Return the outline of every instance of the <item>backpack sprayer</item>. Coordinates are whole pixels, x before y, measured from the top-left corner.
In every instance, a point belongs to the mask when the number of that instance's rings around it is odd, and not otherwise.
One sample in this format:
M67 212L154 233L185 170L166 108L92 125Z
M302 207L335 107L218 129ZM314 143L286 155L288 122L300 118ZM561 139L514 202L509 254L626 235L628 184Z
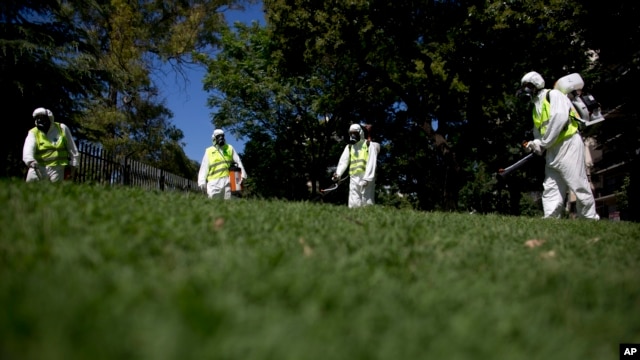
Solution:
M242 171L240 167L236 163L232 163L229 167L229 177L231 194L240 197L242 190Z
M574 73L565 76L556 81L554 88L565 94L571 101L574 107L580 116L579 120L586 126L590 126L605 120L604 116L601 112L601 105L597 102L593 96L582 91L584 85L584 81L578 73ZM504 177L513 171L519 168L533 158L534 154L531 153L506 168L502 168L498 170L498 175Z
M601 106L592 95L583 92L584 82L580 75L575 73L560 78L555 84L553 88L561 91L563 93L570 99L576 110L579 114L586 127L605 120L604 116L601 113Z

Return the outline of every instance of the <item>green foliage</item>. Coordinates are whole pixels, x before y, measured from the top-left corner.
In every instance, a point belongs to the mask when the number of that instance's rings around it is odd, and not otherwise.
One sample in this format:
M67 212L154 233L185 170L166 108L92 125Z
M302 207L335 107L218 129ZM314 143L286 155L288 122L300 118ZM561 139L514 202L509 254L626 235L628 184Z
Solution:
M226 29L223 12L240 1L137 2L100 0L55 2L43 1L9 2L0 8L0 80L7 118L18 123L2 147L1 175L22 176L25 168L20 161L21 142L33 122L29 115L38 105L52 109L57 119L69 124L79 138L102 143L110 151L127 155L191 178L197 167L183 155L182 133L170 123L171 114L158 97L152 74L163 64L172 64L178 75L193 62L209 66L204 87L212 93L208 103L216 112L213 123L249 140L245 155L255 195L272 198L303 199L316 196L317 184L325 182L344 145L342 141L350 122L373 123L377 140L386 150L380 161L380 187L402 193L417 210L469 208L486 197L484 175L475 173L480 163L488 174L521 158L520 142L529 140L531 124L528 113L514 101L513 94L523 73L534 69L544 75L549 88L557 78L573 72L581 73L605 111L616 107L615 119L588 131L602 143L619 135L616 162L636 160L640 141L637 109L625 104L634 104L635 93L627 91L640 82L638 67L640 28L636 26L640 5L631 0L579 3L559 0L540 1L358 1L264 0L267 26L250 25ZM533 191L540 185L541 168L530 168L509 185L509 206L500 202L486 205L489 210L516 214L527 209L516 209L521 194ZM437 132L422 133L432 121L439 123Z
M460 192L461 202L467 205L469 211L484 213L490 213L497 212L497 199L500 194L497 185L496 174L491 172L487 169L485 164L481 163L476 165L476 169L471 169L467 172L474 174L474 179L467 182Z
M316 107L323 91L315 73L306 78L286 75L274 63L278 55L268 35L268 31L255 24L249 26L238 23L233 30L223 31L221 51L215 58L208 61L209 72L204 81L205 89L212 91L208 104L217 110L213 120L215 127L226 128L239 135L250 139L245 147L243 162L255 180L257 194L264 197L294 199L306 199L317 194L317 188L309 192L307 183L315 184L328 178L328 166L337 163L338 154L332 151L336 141L330 136L336 132L332 119L328 121Z
M556 1L545 3L517 1L465 2L317 2L306 0L272 0L264 2L267 27L239 27L223 37L222 53L210 64L207 88L213 92L210 105L218 110L214 123L233 127L239 134L257 143L249 149L259 149L262 141L279 154L266 156L271 172L262 172L261 166L254 162L259 177L279 178L267 187L284 184L278 173L286 172L295 184L285 186L294 188L310 180L321 180L327 166L324 157L337 158L341 149L334 141L351 122L373 123L378 139L389 152L379 160L385 173L378 183L388 188L401 189L419 209L455 209L460 188L482 188L484 184L466 184L482 177L473 173L480 162L492 172L522 157L520 142L530 139L531 120L528 112L516 103L513 95L522 75L533 69L542 73L550 86L558 78L571 72L581 72L595 85L604 74L595 73L599 63L593 61L587 50L601 40L593 41L588 35L598 30L592 12L595 6ZM511 186L509 205L487 204L489 209L517 214L520 195L511 189L518 187L521 192L534 191L542 172L528 171L520 186ZM440 124L437 133L420 134L433 120ZM465 200L479 195L467 194L461 204L464 209L473 206ZM258 191L269 197L273 190L258 185ZM301 148L299 143L311 144L301 139L314 139L313 147ZM285 161L297 164L290 169L278 165ZM319 128L317 119L330 119ZM278 196L297 198L289 191ZM613 7L632 6L623 1ZM298 132L293 140L290 131Z
M170 160L179 162L165 169L186 177L195 177L194 166L184 153L181 132L170 123L171 114L157 94L152 75L164 64L170 63L178 75L182 74L186 65L193 64L192 55L211 51L216 44L217 33L225 23L222 13L232 1L194 1L169 3L161 1L139 2L97 0L56 2L44 1L12 2L0 7L0 16L3 20L0 29L0 63L3 100L12 105L4 115L20 123L19 131L12 135L3 154L9 154L0 166L5 175L18 176L24 165L19 161L22 142L27 131L33 124L30 114L37 107L43 106L52 110L58 120L70 126L78 139L99 143L108 151L120 155L127 155L156 167L167 166Z
M629 176L628 176L624 178L624 183L622 187L619 192L616 193L616 197L617 197L620 210L625 211L629 209L629 203L630 203L628 195L628 190L630 186L631 181Z
M379 206L384 206L404 210L408 210L416 208L416 205L412 201L411 197L407 195L401 194L398 192L385 191L376 191L376 204L379 204ZM344 198L346 199L346 194Z
M57 121L62 121L73 128L76 124L68 117L77 109L75 100L84 98L89 91L88 73L83 69L74 67L69 64L79 49L90 51L77 42L78 30L70 23L62 21L45 21L60 10L56 2L37 1L35 2L8 2L0 7L0 76L0 95L5 105L4 116L12 122L8 135L1 145L0 168L0 176L20 176L25 168L21 161L23 143L28 130L34 126L31 115L34 109L41 106L46 106L54 112Z
M203 196L150 192L134 188L107 188L68 184L39 184L3 181L0 187L0 227L4 230L0 242L0 345L3 358L38 359L192 359L217 358L304 359L412 359L419 358L476 359L481 358L548 359L616 358L620 341L639 342L637 320L640 316L637 253L638 224L622 222L594 222L399 210L377 206L357 209L321 204L262 200L212 201Z
M520 214L524 216L543 217L542 204L541 197L535 198L529 194L529 196L522 196L519 204Z
M625 177L622 186L619 191L615 193L616 198L619 210L621 214L621 219L639 222L640 220L640 211L638 211L638 195L640 192L640 187L637 180L640 172L635 168L630 175Z

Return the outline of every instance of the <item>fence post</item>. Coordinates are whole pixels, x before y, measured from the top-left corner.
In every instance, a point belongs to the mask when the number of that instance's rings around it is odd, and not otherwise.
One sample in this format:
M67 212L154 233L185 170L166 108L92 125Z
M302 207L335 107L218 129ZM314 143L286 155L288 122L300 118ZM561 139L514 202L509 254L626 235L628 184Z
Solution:
M165 172L162 168L160 171L160 190L163 191L165 190Z
M129 157L125 155L124 159L124 163L122 171L123 171L123 181L124 185L129 186L131 183L130 175L131 176L130 172Z

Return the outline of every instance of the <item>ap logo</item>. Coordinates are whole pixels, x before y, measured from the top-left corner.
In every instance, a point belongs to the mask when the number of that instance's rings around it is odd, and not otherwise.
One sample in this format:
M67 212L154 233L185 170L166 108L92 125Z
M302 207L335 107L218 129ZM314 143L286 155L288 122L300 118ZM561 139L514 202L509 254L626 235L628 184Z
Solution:
M627 359L631 360L636 359L640 359L640 344L620 344L620 354L619 358L622 359Z

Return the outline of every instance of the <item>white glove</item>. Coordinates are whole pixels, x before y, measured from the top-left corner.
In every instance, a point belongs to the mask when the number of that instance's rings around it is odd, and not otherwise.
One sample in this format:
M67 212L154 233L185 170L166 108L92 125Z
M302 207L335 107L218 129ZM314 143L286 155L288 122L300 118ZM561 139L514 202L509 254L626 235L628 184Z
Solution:
M337 173L334 173L332 176L332 181L337 182L339 181L339 175L338 177Z
M31 163L30 161L29 167L34 169L38 169L39 165L37 161L32 161Z
M359 186L364 187L366 187L368 183L369 182L365 180L361 180L359 183Z
M539 139L535 139L526 143L525 148L528 152L534 151L533 152L538 155L542 155L543 149L541 146L541 143Z

